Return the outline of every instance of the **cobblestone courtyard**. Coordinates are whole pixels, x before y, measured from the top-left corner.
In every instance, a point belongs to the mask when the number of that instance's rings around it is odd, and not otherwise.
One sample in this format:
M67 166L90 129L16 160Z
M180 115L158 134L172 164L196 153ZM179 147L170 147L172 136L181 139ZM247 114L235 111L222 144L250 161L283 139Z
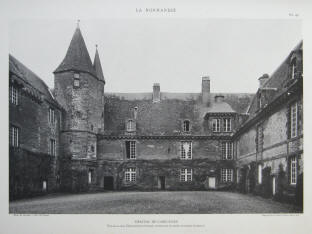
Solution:
M202 213L200 214L221 213L296 213L300 212L298 208L291 205L279 203L272 200L254 196L228 192L186 191L181 192L111 192L87 194L65 195L52 195L10 202L9 209L9 213L28 214L101 214L149 214L151 213L158 214L174 213L179 214Z

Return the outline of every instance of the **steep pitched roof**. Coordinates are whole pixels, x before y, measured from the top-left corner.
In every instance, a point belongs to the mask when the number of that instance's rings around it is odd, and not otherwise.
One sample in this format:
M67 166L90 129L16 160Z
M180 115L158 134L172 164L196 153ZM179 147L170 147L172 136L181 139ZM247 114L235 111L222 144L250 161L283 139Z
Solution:
M99 55L98 50L96 47L96 51L94 60L93 67L95 71L95 73L99 80L101 80L105 82L105 78L104 77L102 68Z
M14 74L19 78L21 79L43 94L47 100L53 103L56 103L48 87L43 81L42 79L38 77L38 76L19 61L14 57L11 55L9 55L9 71Z
M71 41L65 57L62 62L57 68L54 72L54 73L63 72L61 71L75 70L87 72L95 76L95 72L85 43L79 27L77 27Z
M186 119L190 120L192 124L192 130L194 134L203 135L205 134L203 127L204 116L209 112L224 113L245 113L248 106L254 94L244 94L238 93L224 94L224 103L213 103L211 107L205 107L202 105L200 93L173 93L161 92L161 101L158 103L152 103L152 93L105 93L105 100L104 117L106 129L106 134L114 135L123 134L126 119L133 118L133 109L137 106L137 134L150 134L161 135L165 134L172 135L179 135L181 127L181 120ZM212 99L215 95L221 95L219 94L211 94Z
M288 89L285 85L289 80L289 75L290 65L289 61L293 53L302 51L303 41L300 41L291 52L275 71L274 71L270 77L263 85L262 91L262 95L265 95L266 99L270 102L274 101L274 100ZM257 93L254 97L248 109L249 118L247 119L252 119L253 117L257 115L258 108L257 105L257 96L261 91L262 90L258 89Z

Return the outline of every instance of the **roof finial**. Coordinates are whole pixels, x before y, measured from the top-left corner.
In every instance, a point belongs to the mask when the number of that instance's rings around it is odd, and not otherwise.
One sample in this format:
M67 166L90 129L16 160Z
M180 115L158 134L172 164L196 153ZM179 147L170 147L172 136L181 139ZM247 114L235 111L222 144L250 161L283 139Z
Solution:
M95 44L97 50L98 47L98 44Z
M79 28L80 19L78 19L77 22L77 28Z

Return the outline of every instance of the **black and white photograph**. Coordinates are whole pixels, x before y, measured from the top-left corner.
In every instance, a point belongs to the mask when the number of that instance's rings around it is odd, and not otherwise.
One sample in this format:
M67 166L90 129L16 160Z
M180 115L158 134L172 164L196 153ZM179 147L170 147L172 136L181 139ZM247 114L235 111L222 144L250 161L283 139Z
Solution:
M0 233L58 234L183 233L277 234L312 233L311 217L312 192L311 179L311 104L312 92L309 92L312 60L311 5L307 0L294 1L243 0L233 1L135 0L126 2L121 0L9 1L3 0L0 4L0 17L1 37L0 50L1 102L4 112L1 116L1 160Z
M303 207L303 76L303 44L300 20L245 20L225 19L173 20L159 19L137 20L76 20L63 21L14 21L10 28L9 83L9 183L10 213L43 214L163 214L303 213Z

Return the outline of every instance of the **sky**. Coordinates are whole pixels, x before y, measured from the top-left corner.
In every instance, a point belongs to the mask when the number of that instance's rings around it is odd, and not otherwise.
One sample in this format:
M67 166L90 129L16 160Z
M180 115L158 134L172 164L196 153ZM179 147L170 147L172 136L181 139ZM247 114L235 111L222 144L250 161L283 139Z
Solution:
M252 19L179 19L151 18L147 19L121 19L81 20L80 27L92 61L95 53L95 44L98 44L98 48L106 81L105 92L151 92L153 83L160 83L161 92L201 92L201 80L203 76L209 76L211 80L211 92L254 93L258 86L258 78L265 73L272 74L302 38L301 29L301 21L286 19L268 19L264 20ZM63 60L77 24L76 20L16 20L9 23L9 51L12 55L29 68L45 81L51 89L54 85L54 79L53 72Z

